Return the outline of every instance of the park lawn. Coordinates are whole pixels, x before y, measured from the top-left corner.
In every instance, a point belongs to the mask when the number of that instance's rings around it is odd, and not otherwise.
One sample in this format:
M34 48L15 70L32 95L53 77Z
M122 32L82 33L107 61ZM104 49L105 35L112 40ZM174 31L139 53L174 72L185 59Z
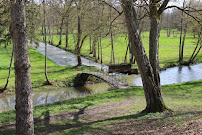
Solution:
M84 134L88 135L101 134L168 134L198 134L201 132L202 120L202 80L196 81L162 86L164 102L173 112L154 113L144 114L140 113L145 107L145 101L143 88L135 86L127 89L117 89L98 94L61 101L55 103L37 106L34 110L35 130L35 134L62 134L73 135ZM0 133L3 135L10 135L14 134L15 128L14 124L15 122L15 111L6 112L0 113Z
M179 31L175 33L177 33L177 37L174 37L171 33L171 37L167 37L166 30L161 30L161 32L159 40L160 47L159 48L159 53L160 67L163 68L167 67L171 64L173 63L177 63L179 54ZM127 35L121 34L119 35L114 36L114 42L115 62L118 63L123 63L125 58L125 55L128 43L127 39ZM186 37L184 51L184 59L185 61L189 60L190 56L191 56L196 44L197 40L197 38L193 38L193 35L189 32ZM108 64L110 63L111 49L111 41L109 37L102 39L102 45L103 51L102 49L103 57L103 63ZM82 55L87 57L90 56L92 57L92 54L89 54L90 50L89 43L89 38L86 39L83 46L81 52ZM149 54L149 32L143 32L142 34L142 38L145 49L147 54ZM69 34L69 46L68 50L72 52L74 51L75 45L72 34ZM59 35L55 35L57 36L54 36L54 41L53 45L57 46L59 41ZM63 34L62 39L62 45L59 46L60 48L65 49L65 37ZM202 55L200 52L196 59L197 63L202 61ZM129 53L127 59L127 61L129 57ZM42 37L40 37L41 39L40 40L42 41ZM97 61L100 62L100 60Z
M60 66L54 63L52 60L48 59L47 63L48 67L47 69L48 73L49 80L53 83L54 86L64 86L65 84L60 83L63 82L67 81L67 80L83 70L87 69L89 67L85 67L83 66L76 68L71 67L73 66ZM31 66L31 76L32 86L34 90L38 90L39 88L44 86L45 79L44 70L44 63L45 59L44 56L37 51L31 47L29 47L30 60ZM5 84L7 79L9 68L11 53L11 46L9 46L6 48L5 48L2 46L0 46L0 60L1 58L0 65L0 87L4 87ZM9 84L9 88L8 92L13 92L15 83L14 67L12 64L12 70L10 79Z

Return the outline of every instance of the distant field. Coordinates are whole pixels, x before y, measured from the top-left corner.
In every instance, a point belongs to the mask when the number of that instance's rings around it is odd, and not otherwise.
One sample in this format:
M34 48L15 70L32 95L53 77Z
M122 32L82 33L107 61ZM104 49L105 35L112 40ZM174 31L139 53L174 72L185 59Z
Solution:
M179 32L176 32L178 36L174 37L171 33L171 37L167 37L166 30L161 30L159 41L160 46L159 50L160 66L164 67L170 64L168 63L173 63L177 61L178 61L178 56L179 48L178 50L179 44ZM126 49L127 49L128 41L126 35L122 34L123 35L118 35L114 36L114 43L115 59L116 63L122 63L125 57ZM188 33L186 37L184 51L184 60L188 60L192 53L195 47L198 38L194 38L192 34ZM111 42L109 37L102 39L103 57L103 61L106 65L110 63L111 49ZM87 56L92 56L92 54L89 54L90 50L89 42L89 38L88 37L85 41L81 51L82 55ZM149 49L149 45L148 47L149 41L149 32L144 32L143 31L142 36L143 43L147 53L148 55ZM69 46L68 50L73 51L75 47L75 45L72 34L69 34ZM57 36L54 36L54 45L58 45L59 39L59 35L55 35ZM62 39L62 45L59 47L65 49L65 36L63 36ZM202 54L198 53L200 54L197 57L197 61L202 61ZM129 58L129 54L128 53L127 59Z

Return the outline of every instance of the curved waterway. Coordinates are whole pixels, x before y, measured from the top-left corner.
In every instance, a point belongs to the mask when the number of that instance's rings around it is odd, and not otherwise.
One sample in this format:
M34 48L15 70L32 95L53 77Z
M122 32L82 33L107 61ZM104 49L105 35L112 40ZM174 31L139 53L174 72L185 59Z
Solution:
M47 57L53 61L57 64L61 66L65 66L70 65L75 66L79 63L77 61L77 57L76 55L72 53L59 48L49 44L47 44ZM84 65L89 66L93 66L99 68L99 69L108 70L108 66L106 65L100 64L90 60L83 57L81 57L82 63ZM45 55L45 43L41 42L40 43L39 41L37 46L33 41L31 44L30 42L30 46L31 46L37 50L39 52L44 55Z
M33 101L33 105L35 106L43 104L52 103L53 103L60 100L65 100L73 98L82 97L88 95L90 95L107 91L110 87L108 84L104 83L100 83L98 84L94 84L81 87L69 87L60 89L56 88L52 90L46 90L34 91L32 95ZM0 112L11 110L15 108L15 95L2 95L0 98Z

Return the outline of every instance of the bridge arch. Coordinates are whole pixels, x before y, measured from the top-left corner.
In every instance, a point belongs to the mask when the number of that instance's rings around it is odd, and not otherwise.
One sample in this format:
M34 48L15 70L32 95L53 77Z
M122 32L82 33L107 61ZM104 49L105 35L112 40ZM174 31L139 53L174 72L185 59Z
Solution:
M128 87L124 82L120 80L115 77L115 78L106 74L99 72L84 72L80 74L77 76L78 81L77 79L77 82L76 82L78 86L80 86L84 85L87 80L89 76L93 76L102 80L110 85L112 85L114 87L123 89L124 88L128 88Z

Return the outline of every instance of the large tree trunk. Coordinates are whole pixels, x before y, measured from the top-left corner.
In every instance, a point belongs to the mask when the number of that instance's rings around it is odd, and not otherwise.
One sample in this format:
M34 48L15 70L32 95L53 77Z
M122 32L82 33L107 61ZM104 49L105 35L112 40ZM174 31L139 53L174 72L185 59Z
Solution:
M154 82L156 86L157 86L159 91L161 91L160 79L159 75L160 71L159 62L159 36L160 30L159 26L160 20L158 19L160 19L158 15L157 10L158 2L157 4L154 0L154 4L152 1L150 4L150 27L151 25L150 29L149 44L149 58L151 66L152 66L154 78L155 81Z
M14 50L15 70L15 84L16 104L15 108L16 110L16 134L19 135L33 135L34 133L33 113L32 94L32 90L30 72L31 72L30 67L31 67L29 57L28 47L27 32L26 24L25 11L25 1L23 0L15 0L17 1L12 1L11 8L11 20L10 31L13 43Z
M155 80L152 68L149 61L142 43L141 37L139 31L136 15L136 12L131 1L129 0L121 0L126 20L129 36L131 40L131 49L134 56L135 56L142 79L145 94L146 100L146 104L147 102L146 109L145 108L144 112L161 112L165 110L166 110L166 106L164 104L163 99L161 94L161 90L159 88L155 83Z

